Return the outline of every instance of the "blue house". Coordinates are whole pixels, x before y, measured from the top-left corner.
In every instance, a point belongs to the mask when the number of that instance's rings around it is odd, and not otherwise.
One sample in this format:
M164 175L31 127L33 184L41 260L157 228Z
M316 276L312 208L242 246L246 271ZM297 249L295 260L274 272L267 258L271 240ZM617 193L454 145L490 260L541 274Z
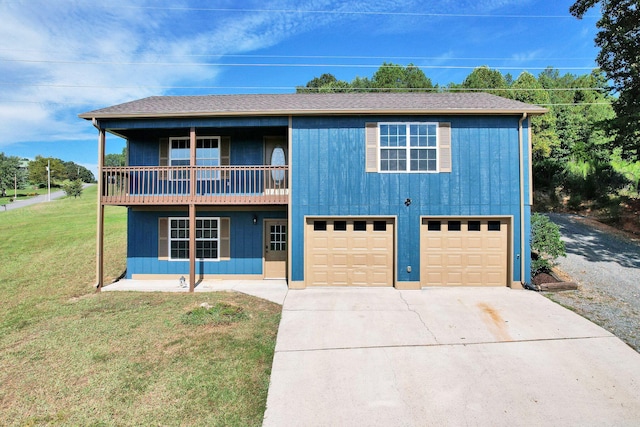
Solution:
M191 290L200 279L215 278L257 279L286 278L291 289L315 286L394 286L400 289L418 289L429 286L519 286L530 281L529 225L532 197L530 117L547 112L540 107L482 93L348 93L336 94L228 95L151 97L81 114L81 118L91 120L99 133L98 287L102 286L104 205L119 205L128 207L127 279L176 279L188 276ZM103 164L106 132L125 138L129 156L125 167L108 167Z

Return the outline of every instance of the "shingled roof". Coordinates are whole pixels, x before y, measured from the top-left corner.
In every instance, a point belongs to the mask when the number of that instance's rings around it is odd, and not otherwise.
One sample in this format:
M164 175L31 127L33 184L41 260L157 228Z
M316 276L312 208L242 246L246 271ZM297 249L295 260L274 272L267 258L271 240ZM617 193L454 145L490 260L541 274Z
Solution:
M327 114L336 115L359 114L458 114L544 114L547 110L541 107L484 93L329 93L327 94L262 94L238 95L174 96L154 96L80 114L79 117L87 119L177 117L284 115L320 115Z

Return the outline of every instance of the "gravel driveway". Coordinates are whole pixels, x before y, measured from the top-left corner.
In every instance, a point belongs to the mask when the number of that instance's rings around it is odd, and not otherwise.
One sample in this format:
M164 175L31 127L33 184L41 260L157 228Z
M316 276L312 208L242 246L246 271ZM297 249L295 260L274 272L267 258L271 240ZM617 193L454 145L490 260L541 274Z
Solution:
M567 257L559 259L559 268L573 278L579 285L579 289L575 291L566 291L548 294L549 298L573 310L616 335L640 353L640 241L629 238L616 230L580 216L564 214L549 214L550 220L559 225L567 251Z

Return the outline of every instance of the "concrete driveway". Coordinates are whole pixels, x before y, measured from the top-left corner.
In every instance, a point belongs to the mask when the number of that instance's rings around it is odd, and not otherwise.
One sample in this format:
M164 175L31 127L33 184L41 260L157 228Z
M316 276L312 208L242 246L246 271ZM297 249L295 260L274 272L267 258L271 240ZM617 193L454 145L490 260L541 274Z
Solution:
M470 425L474 426L559 425L637 425L640 418L640 355L607 331L535 293L504 288L435 288L419 291L400 291L393 289L343 288L333 289L323 288L287 292L276 347L264 421L264 426L385 426Z

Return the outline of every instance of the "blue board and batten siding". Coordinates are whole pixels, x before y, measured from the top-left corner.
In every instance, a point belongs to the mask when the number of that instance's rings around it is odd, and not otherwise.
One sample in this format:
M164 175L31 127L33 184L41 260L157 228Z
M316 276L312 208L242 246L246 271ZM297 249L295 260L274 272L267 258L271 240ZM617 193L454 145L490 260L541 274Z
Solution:
M420 278L420 217L425 216L510 216L512 241L511 268L514 282L520 280L520 255L525 259L524 281L530 282L529 259L530 187L528 170L524 171L525 185L525 209L520 213L520 173L518 116L363 116L335 117L293 117L289 147L291 151L291 216L288 221L291 228L291 281L304 281L304 216L384 216L397 218L396 281L418 282ZM426 121L451 123L452 173L365 173L365 123L382 122ZM264 165L263 135L283 134L289 118L274 118L127 120L112 124L114 129L156 129L160 132L174 132L178 129L183 137L188 135L188 128L194 126L199 135L231 135L231 152L230 161L232 165ZM129 208L128 276L135 274L188 274L188 261L158 261L158 217L186 216L186 212L156 212L136 210ZM253 212L205 212L202 216L225 216L231 218L231 260L198 263L198 275L204 267L204 274L262 274L262 227L252 225ZM129 166L157 166L159 161L159 137L133 137L129 138ZM529 162L528 120L524 120L523 138L524 166ZM286 218L288 212L257 212L260 225L265 217ZM525 253L521 254L520 214L525 218ZM412 202L408 207L404 203L408 197Z
M250 136L242 135L240 136L234 136L230 145L230 165L243 165L247 166L260 165L264 165L264 144L262 135ZM146 138L144 139L129 140L129 166L159 166L159 138ZM207 136L216 136L219 134L207 134Z
M286 211L243 211L239 212L225 211L216 212L208 211L197 212L197 217L230 217L230 259L217 261L197 261L197 274L212 274L229 275L233 274L256 275L263 274L262 260L263 256L263 219L272 218L286 218ZM184 211L144 211L128 208L128 219L127 278L131 278L135 274L156 274L189 275L189 260L181 260L171 261L158 259L158 239L159 217L181 217L188 218L188 213ZM258 220L257 226L253 224L254 213Z
M530 280L528 269L529 248L529 183L525 186L526 254L520 254L520 189L519 132L517 116L439 116L379 117L364 116L360 117L297 117L293 119L291 148L292 152L292 190L291 247L292 281L304 281L304 216L388 216L397 218L396 281L420 281L420 216L513 216L511 230L513 238L512 264L513 280L520 281L520 255L526 256L525 282ZM451 122L452 173L365 173L365 123L416 121ZM523 145L528 152L527 121L524 121ZM407 198L412 200L408 207L404 203ZM411 273L407 272L407 266L411 266ZM528 169L523 176L528 179Z

